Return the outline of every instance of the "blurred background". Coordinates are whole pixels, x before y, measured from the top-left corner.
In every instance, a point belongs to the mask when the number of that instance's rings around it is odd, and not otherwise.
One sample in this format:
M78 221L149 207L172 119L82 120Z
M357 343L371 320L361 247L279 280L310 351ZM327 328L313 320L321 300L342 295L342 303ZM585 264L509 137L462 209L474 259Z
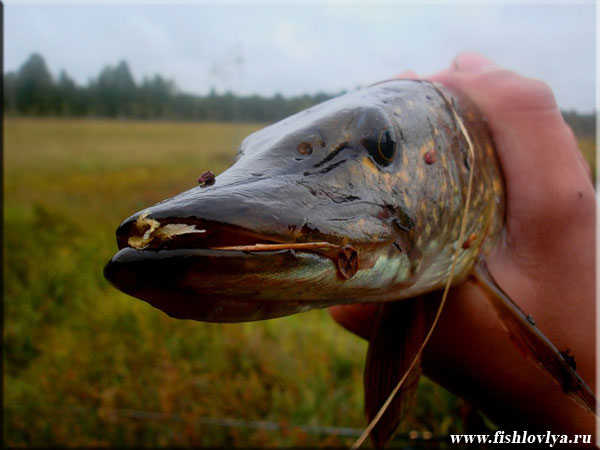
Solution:
M4 8L4 224L3 432L5 445L56 446L338 446L351 444L366 424L363 414L362 380L366 343L336 326L324 310L264 322L222 325L171 319L163 313L110 287L101 274L104 265L116 250L114 230L130 214L191 187L203 170L223 171L230 165L238 143L248 134L308 106L409 69L423 75L445 68L460 50L477 50L503 66L550 83L565 117L577 135L581 150L595 170L596 100L595 6L594 2L502 4L320 3L291 4L133 3L104 5L96 3L22 3L7 1ZM421 381L417 404L401 427L397 443L418 436L435 440L475 426L494 429L464 402L428 380Z

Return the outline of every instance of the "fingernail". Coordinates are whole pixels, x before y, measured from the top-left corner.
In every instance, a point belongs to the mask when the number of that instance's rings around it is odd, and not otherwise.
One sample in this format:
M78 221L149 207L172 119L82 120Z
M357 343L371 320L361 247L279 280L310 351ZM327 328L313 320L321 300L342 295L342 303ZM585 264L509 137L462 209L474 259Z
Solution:
M473 52L462 52L453 61L452 66L454 70L466 73L475 74L482 73L498 69L500 67L480 54Z

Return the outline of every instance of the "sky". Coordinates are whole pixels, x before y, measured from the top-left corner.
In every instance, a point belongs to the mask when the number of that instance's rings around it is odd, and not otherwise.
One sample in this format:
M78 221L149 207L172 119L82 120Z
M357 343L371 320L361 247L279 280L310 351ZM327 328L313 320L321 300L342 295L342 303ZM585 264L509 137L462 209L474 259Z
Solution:
M98 75L103 67L126 60L137 82L156 73L173 80L181 91L205 95L213 87L219 92L231 91L242 94L272 95L278 92L286 96L320 92L334 93L370 84L409 69L425 76L446 67L458 52L468 50L481 52L499 64L527 76L543 79L552 87L561 108L589 112L595 108L596 70L595 2L563 3L419 3L393 2L377 3L355 2L287 3L228 3L185 2L176 4L157 1L101 4L97 2L5 2L4 72L17 70L33 51L43 55L54 77L63 69L81 85Z

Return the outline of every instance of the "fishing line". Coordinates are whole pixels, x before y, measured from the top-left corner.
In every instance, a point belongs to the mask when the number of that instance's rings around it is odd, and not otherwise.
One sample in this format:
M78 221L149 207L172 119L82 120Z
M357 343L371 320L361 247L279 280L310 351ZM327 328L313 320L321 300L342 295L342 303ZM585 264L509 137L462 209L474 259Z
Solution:
M385 402L359 438L351 448L353 450L358 449L363 443L377 424L389 406L420 357L434 330L441 314L444 305L453 279L455 269L462 246L457 244L463 241L466 228L467 216L469 212L471 196L473 175L475 159L473 144L465 127L462 120L458 115L452 103L438 86L435 82L430 82L433 87L442 98L452 113L453 117L468 145L469 154L471 161L465 203L465 207L461 223L460 231L453 257L449 277L446 283L440 304L432 324L425 338L413 360L408 368Z

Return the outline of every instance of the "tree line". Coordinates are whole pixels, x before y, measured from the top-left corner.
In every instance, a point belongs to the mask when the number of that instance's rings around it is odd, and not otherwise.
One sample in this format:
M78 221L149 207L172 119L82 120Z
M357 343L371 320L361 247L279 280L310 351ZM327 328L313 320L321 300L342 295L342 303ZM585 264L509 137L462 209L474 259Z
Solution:
M240 121L270 122L275 121L335 96L323 93L285 98L280 93L271 97L253 96L239 96L232 93L218 94L212 89L208 95L202 96L181 92L173 82L158 75L144 78L141 83L136 83L126 62L122 61L115 66L107 66L85 86L80 86L63 70L55 80L50 72L44 59L40 54L33 53L18 70L4 74L3 107L5 114L21 116L94 117L147 119Z
M147 119L239 121L273 122L333 97L334 95L323 93L290 97L284 97L279 94L269 97L257 96L239 96L232 93L218 94L213 90L206 96L195 95L179 91L174 82L157 74L152 77L145 77L141 83L136 83L126 62L122 61L115 66L107 66L85 86L79 86L63 69L56 79L51 74L44 59L40 54L34 53L28 57L18 70L4 74L3 97L3 109L5 114L22 116L95 117ZM576 135L593 138L596 133L596 114L580 114L574 111L562 112L565 119L573 129Z

